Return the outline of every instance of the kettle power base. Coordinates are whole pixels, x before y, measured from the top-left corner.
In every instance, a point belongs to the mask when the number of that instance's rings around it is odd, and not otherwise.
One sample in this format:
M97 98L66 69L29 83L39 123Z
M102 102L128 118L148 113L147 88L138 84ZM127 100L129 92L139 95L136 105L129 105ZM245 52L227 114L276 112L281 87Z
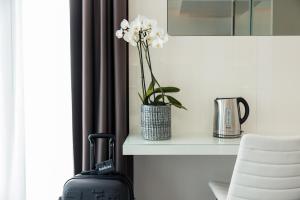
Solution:
M233 134L235 135L222 134L214 133L213 136L217 138L226 138L230 139L239 138L243 135L241 134Z

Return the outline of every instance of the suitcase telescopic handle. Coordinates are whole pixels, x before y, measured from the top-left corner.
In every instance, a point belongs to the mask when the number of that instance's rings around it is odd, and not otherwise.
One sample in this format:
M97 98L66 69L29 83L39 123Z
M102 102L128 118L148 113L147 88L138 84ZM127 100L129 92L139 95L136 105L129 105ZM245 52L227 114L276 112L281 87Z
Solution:
M95 139L108 139L109 141L109 159L110 159L115 163L115 143L115 137L113 134L105 133L97 133L95 134L89 134L88 138L90 145L90 168L91 170L95 169Z

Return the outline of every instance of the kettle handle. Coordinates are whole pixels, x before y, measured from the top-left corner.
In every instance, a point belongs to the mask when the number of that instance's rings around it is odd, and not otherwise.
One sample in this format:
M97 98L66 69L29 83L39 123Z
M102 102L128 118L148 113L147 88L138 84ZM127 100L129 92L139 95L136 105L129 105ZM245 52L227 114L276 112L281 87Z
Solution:
M249 110L249 105L245 99L241 97L238 97L237 100L238 106L241 102L244 106L245 108L245 113L243 117L240 116L240 121L241 124L243 124L247 119L249 115L250 109ZM240 115L240 111L239 113L239 115ZM240 106L239 109L240 110Z

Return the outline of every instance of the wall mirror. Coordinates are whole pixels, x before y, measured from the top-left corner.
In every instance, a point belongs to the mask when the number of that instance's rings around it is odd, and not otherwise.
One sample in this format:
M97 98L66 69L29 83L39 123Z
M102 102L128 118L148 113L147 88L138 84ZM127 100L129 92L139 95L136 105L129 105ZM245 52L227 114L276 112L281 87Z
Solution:
M176 36L241 36L254 35L259 36L282 35L300 35L300 0L168 0L168 34Z

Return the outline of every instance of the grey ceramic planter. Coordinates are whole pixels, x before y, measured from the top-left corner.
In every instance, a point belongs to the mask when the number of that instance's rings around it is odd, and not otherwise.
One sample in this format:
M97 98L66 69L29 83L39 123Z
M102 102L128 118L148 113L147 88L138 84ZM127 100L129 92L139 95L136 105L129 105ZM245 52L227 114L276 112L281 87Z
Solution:
M171 138L171 107L170 105L160 106L142 105L141 108L141 128L142 136L147 140L166 140Z

